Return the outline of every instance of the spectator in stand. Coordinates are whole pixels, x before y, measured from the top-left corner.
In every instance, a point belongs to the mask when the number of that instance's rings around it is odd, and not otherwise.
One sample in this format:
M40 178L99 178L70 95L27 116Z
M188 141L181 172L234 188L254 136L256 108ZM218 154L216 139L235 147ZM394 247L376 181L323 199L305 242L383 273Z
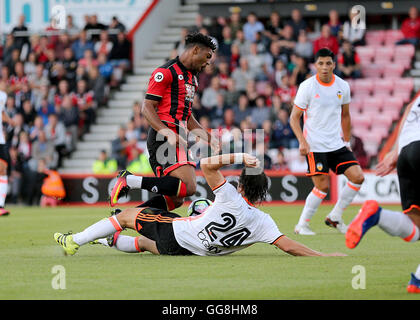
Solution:
M231 29L232 35L235 37L237 33L238 30L242 30L243 26L243 24L241 21L241 14L240 16L241 8L239 7L232 7L231 10L231 12L229 24L228 24Z
M239 55L242 57L248 55L250 52L250 46L252 42L245 38L245 34L243 30L238 30L236 33L236 37L232 45L237 45L239 48Z
M105 78L100 74L98 69L97 67L93 67L89 69L88 74L88 87L93 91L93 95L96 102L98 106L100 106L105 105L106 101L106 93L105 95L106 83Z
M67 155L66 142L66 130L64 124L60 122L57 115L53 113L49 115L48 119L48 123L45 127L46 136L48 140L52 141L56 150L58 154L58 158L57 167L61 167L63 158Z
M413 6L409 10L409 17L405 19L402 23L401 27L401 31L404 35L404 39L398 41L396 44L400 45L403 44L411 44L415 46L418 46L420 42L420 19L417 8Z
M296 40L294 38L293 28L292 26L288 24L283 29L283 31L279 39L278 44L280 47L280 55L284 57L285 61L289 62L291 54L294 52L296 44Z
M282 83L282 78L288 74L284 61L280 59L277 59L275 63L275 68L273 74L273 81L276 87L280 87Z
M87 24L85 25L84 30L88 32L92 33L91 38L92 41L95 42L99 41L100 37L100 34L99 36L100 31L105 30L108 28L107 26L103 24L98 21L98 16L95 14L94 14L90 16Z
M181 55L185 48L185 39L188 34L189 33L188 28L185 27L181 29L181 31L180 40L175 42L174 49L173 49L175 52L175 57Z
M291 20L287 21L287 25L291 26L293 30L293 37L294 41L297 41L299 35L301 30L302 30L306 31L307 25L306 21L302 18L302 15L299 9L293 9L291 13Z
M231 47L234 40L233 39L231 29L229 26L225 26L222 31L222 38L220 42L219 43L218 54L222 57L224 57L229 60L231 57Z
M41 98L40 104L38 110L38 115L43 119L43 123L46 124L48 123L50 115L56 113L54 104L50 103L49 102L47 98Z
M233 110L233 111L235 115L235 125L239 126L242 121L247 119L250 117L251 113L251 109L249 105L249 100L246 94L242 93L239 97L237 105L234 105Z
M253 80L253 75L249 68L248 60L244 57L242 57L239 62L239 67L235 69L232 73L231 77L235 82L237 92L238 91L246 91L247 84L249 80Z
M284 24L278 12L273 11L270 15L270 19L267 22L265 28L264 34L268 37L269 37L271 41L275 41L278 40L281 32L284 27Z
M256 39L256 33L264 31L264 24L259 21L258 20L257 15L253 12L252 12L248 14L247 18L247 22L244 24L243 29L245 39L253 43Z
M27 127L32 127L34 123L35 117L36 119L37 114L33 107L30 100L29 99L23 101L21 111L24 121L25 125L29 126Z
M37 115L34 121L34 123L29 132L29 138L32 143L37 140L40 133L40 132L44 132L44 124L43 120L41 116Z
M66 129L66 137L69 137L66 140L66 149L71 153L75 148L78 136L78 130L79 114L76 106L74 106L72 98L68 95L65 95L63 98L60 110L58 114L59 121L63 123Z
M269 120L270 116L270 111L269 107L266 106L265 101L265 97L263 96L258 96L255 102L257 106L253 108L250 115L252 120L253 126L254 124L256 128L262 128L264 121Z
M129 69L131 64L130 60L131 50L131 44L124 32L119 32L117 35L117 40L114 42L113 47L109 55L109 61L113 68L118 71L114 73L117 83L121 81L123 76Z
M15 94L15 95L19 94L22 89L23 85L23 84L28 82L28 79L24 72L24 66L22 62L18 61L15 66L14 71L14 75L11 76L9 84L10 86L9 90Z
M44 84L44 86L48 86L49 84L49 80L42 64L37 64L36 66L35 73L31 75L28 75L28 82L33 94L33 100L34 104L37 98L41 93L41 88Z
M337 55L339 51L339 44L337 38L332 35L330 25L326 24L322 26L321 31L321 36L314 41L313 46L313 52L314 54L323 48L327 48L331 50L334 54L335 55Z
M342 52L338 55L337 62L337 67L334 72L341 78L351 78L355 79L357 78L361 78L362 74L361 73L360 59L357 53L354 49L349 41L345 40L342 43Z
M86 80L82 79L77 82L77 90L75 94L77 101L77 105L79 112L79 137L90 130L90 126L94 123L96 116L96 105L94 99L94 95L92 91L88 89Z
M31 157L32 157L29 163L31 170L35 171L38 166L40 160L45 159L47 163L49 168L53 169L57 168L58 159L58 155L55 150L54 145L51 141L47 140L46 134L44 131L40 131L38 138L32 145Z
M354 46L361 46L365 45L365 41L364 39L366 30L366 26L364 22L360 22L359 24L356 24L356 28L354 28L354 24L352 23L353 19L357 19L358 12L356 11L353 12L350 8L349 15L349 20L345 21L343 25L343 27L342 38L339 40L347 40Z
M108 157L106 150L101 150L97 160L93 163L92 169L93 173L98 174L111 174L117 171L118 170L117 161L114 159Z
M18 45L15 41L15 39L12 33L6 34L6 38L3 51L3 66L7 66L11 65L12 57L12 52L16 50L20 53L20 49ZM11 70L10 68L9 71Z
M338 13L337 10L333 9L329 11L329 19L328 24L331 30L331 34L336 37L338 38L340 33L342 30L342 23L340 22L340 18Z
M110 82L112 78L113 72L114 69L112 65L107 59L107 58L105 54L99 54L97 61L98 61L98 69L101 75L105 78L106 82Z
M238 103L239 97L241 93L240 92L236 90L235 81L234 79L230 78L228 78L226 82L227 87L224 93L224 98L226 105L230 106L234 106Z
M97 59L95 58L94 53L92 50L88 49L84 51L84 55L83 58L78 61L78 65L83 67L84 68L87 73L89 69L93 67L97 67L99 64Z
M210 114L212 127L216 127L221 126L224 120L224 116L225 110L229 107L225 105L224 97L223 94L219 93L216 96L216 104L211 110Z
M125 33L126 29L126 26L120 21L119 21L118 17L114 16L113 16L111 20L111 22L109 26L108 25L108 29L117 29L121 32Z
M240 49L238 44L233 43L231 47L231 56L229 62L229 71L232 72L239 66L240 54Z
M126 170L133 174L145 175L149 174L153 174L153 170L152 170L149 162L148 157L143 151L133 147L132 151L132 155L133 159L127 164Z
M297 87L305 80L311 76L311 73L308 65L308 61L304 58L300 56L296 55L296 61L297 63L293 70L291 75L290 78L290 84Z
M271 169L273 170L280 171L290 171L289 167L285 159L284 154L282 150L278 150L277 154L276 159L273 164Z
M291 104L296 94L297 90L296 86L292 85L291 86L290 75L286 75L282 77L282 82L280 86L275 90L275 94L279 96L280 97L282 102L289 104Z
M66 76L69 81L70 88L74 88L75 86L76 71L77 67L77 62L74 56L74 54L71 48L66 48L64 51L64 55L63 53L64 58L61 62L66 72Z
M41 36L38 43L35 39L36 43L32 45L32 49L35 53L37 57L37 62L43 64L47 62L48 60L48 51L53 49L53 46L50 44L47 36ZM36 38L37 37L33 38L36 39Z
M24 65L24 73L30 78L34 76L36 72L37 63L36 60L36 56L34 52L33 51L28 54L28 58L27 61L23 61Z
M295 46L295 53L300 56L303 57L309 61L311 61L313 57L313 43L308 39L306 31L302 30L298 36L298 40Z
M281 107L278 111L277 118L273 124L273 128L271 140L270 148L284 148L289 149L298 148L299 144L290 126L289 119L289 112Z
M15 43L19 50L22 50L23 46L25 45L29 46L29 35L25 34L21 35L17 35L16 33L24 33L28 32L28 28L25 24L26 20L25 14L21 14L18 19L18 25L13 28L12 32L15 36Z
M224 90L227 90L228 88L228 79L230 78L229 65L225 60L223 60L219 62L217 70L217 76L219 80L220 88Z
M127 139L126 138L126 128L122 125L118 130L117 138L114 139L111 144L111 157L117 161L118 169L126 169L127 159L125 151L127 147L128 143Z
M10 187L10 199L11 203L16 204L18 203L19 196L21 195L21 189L24 170L24 161L19 153L15 147L11 147L9 150L10 158L10 173L8 182Z
M78 39L74 41L72 45L72 49L74 54L74 59L78 60L82 59L84 57L84 53L86 50L90 50L94 51L94 46L93 42L89 41L87 38L87 34L86 30L82 30L79 34L79 35Z
M66 30L68 33L72 41L77 39L78 35L80 32L80 28L74 24L72 15L67 15L66 20Z
M65 32L60 34L57 42L55 46L55 50L57 58L61 61L65 59L65 57L64 53L66 49L71 49L72 42L70 36L67 32Z
M251 44L250 49L250 54L246 56L248 62L249 68L253 78L257 81L264 81L268 80L268 76L266 73L267 68L265 66L266 59L265 58L262 54L259 54L257 49L257 45L255 42Z
M113 47L113 42L109 40L109 35L107 30L102 30L100 33L100 39L94 45L94 50L96 57L99 53L103 53L108 56L110 53Z
M218 76L213 76L210 83L210 86L205 89L204 90L201 98L201 102L202 106L209 110L214 108L217 104L218 103L218 99L217 97L219 94L223 94L224 90L220 88L220 81Z

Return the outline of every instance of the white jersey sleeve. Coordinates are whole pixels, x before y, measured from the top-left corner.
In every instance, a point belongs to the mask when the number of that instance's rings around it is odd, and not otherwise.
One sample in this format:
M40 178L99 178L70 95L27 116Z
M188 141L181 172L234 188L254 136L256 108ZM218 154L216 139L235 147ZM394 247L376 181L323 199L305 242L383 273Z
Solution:
M350 87L348 83L348 82L343 80L343 84L345 88L343 96L343 100L342 104L349 104L351 101L351 92Z
M303 110L306 110L310 102L310 92L307 87L311 84L309 81L303 81L300 85L296 94L294 102L294 105Z

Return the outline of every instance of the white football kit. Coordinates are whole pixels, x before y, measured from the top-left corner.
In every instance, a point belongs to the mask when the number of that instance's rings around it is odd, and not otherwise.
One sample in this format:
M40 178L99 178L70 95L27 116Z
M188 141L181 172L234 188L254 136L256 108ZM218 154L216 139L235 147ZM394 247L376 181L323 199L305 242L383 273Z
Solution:
M350 103L351 99L350 87L346 81L335 75L333 77L330 83L326 84L320 81L318 75L314 75L301 83L299 87L294 101L294 105L305 112L303 133L310 147L310 152L330 152L335 151L345 146L341 136L341 123L342 105Z
M5 107L7 98L7 94L5 92L1 91L0 92L0 144L5 144L5 139L3 131L3 111L5 111Z
M225 180L223 184L214 189L215 199L212 205L208 207L206 211L200 215L191 217L175 218L173 221L173 228L175 237L179 245L197 255L204 256L226 255L242 249L252 244L259 242L273 244L283 235L279 230L272 218L267 214L249 204L233 186Z
M398 144L399 152L400 154L401 149L406 146L415 141L420 141L420 94L413 103L405 121L399 137Z

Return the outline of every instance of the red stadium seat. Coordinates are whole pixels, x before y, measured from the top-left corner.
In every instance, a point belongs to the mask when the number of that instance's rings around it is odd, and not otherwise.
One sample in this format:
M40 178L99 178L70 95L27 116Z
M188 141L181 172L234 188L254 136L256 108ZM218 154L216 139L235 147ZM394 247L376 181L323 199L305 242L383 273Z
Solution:
M367 31L365 37L366 44L370 46L372 45L375 46L379 46L383 44L384 43L386 34L384 30L374 30L370 31Z
M389 63L393 60L394 56L395 48L392 44L391 46L386 46L376 47L375 50L375 54L374 61L375 63L380 65Z
M389 64L384 66L383 75L384 78L401 78L404 72L405 68L404 66L395 64Z
M381 79L376 79L374 82L373 91L374 95L382 95L380 96L387 95L391 95L394 87L394 83L393 79L385 78Z
M358 46L357 48L356 46L356 51L359 56L361 60L361 64L369 64L372 60L375 55L375 47L371 46Z
M414 46L410 44L405 44L407 45L397 45L395 48L394 54L397 59L397 56L414 58L415 52L415 48Z
M358 113L353 115L351 115L351 123L353 128L357 130L358 134L360 134L361 130L368 130L370 127L371 123L371 119L370 115L362 114Z
M377 126L389 129L394 119L388 114L383 112L381 113L376 115L373 119L372 124L372 128Z
M376 156L378 152L378 148L379 144L377 142L367 141L363 141L365 150L369 156Z
M370 79L356 79L354 83L354 94L360 95L362 94L366 94L366 92L369 96L373 90L373 81Z
M410 92L410 93L413 91L414 87L414 79L411 77L406 77L404 78L398 79L394 79L395 83L395 86L396 90L400 90Z
M362 74L367 78L379 78L383 75L385 66L381 65L373 64L369 64L371 65L364 65L362 69Z
M365 112L365 110L375 110L377 113L382 108L383 102L383 97L381 96L369 96L371 97L366 97L363 102L363 112Z
M396 43L398 41L404 38L404 37L403 33L399 30L386 30L385 33L385 45L392 45Z
M402 107L404 103L404 101L402 97L394 96L392 96L387 99L383 101L382 110L397 110L397 111L401 110Z

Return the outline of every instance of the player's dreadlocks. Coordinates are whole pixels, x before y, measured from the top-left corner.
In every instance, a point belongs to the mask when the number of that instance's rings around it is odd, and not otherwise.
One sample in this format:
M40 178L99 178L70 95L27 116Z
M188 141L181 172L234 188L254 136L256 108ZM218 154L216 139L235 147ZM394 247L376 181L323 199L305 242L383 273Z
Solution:
M260 174L254 175L246 174L246 168L244 168L241 173L239 180L239 184L243 187L244 195L252 204L258 204L265 200L267 195L268 189L268 179L263 170Z
M193 45L201 45L210 48L214 51L218 48L212 38L208 36L198 32L195 33L189 34L188 34L185 39L185 47L189 47Z

